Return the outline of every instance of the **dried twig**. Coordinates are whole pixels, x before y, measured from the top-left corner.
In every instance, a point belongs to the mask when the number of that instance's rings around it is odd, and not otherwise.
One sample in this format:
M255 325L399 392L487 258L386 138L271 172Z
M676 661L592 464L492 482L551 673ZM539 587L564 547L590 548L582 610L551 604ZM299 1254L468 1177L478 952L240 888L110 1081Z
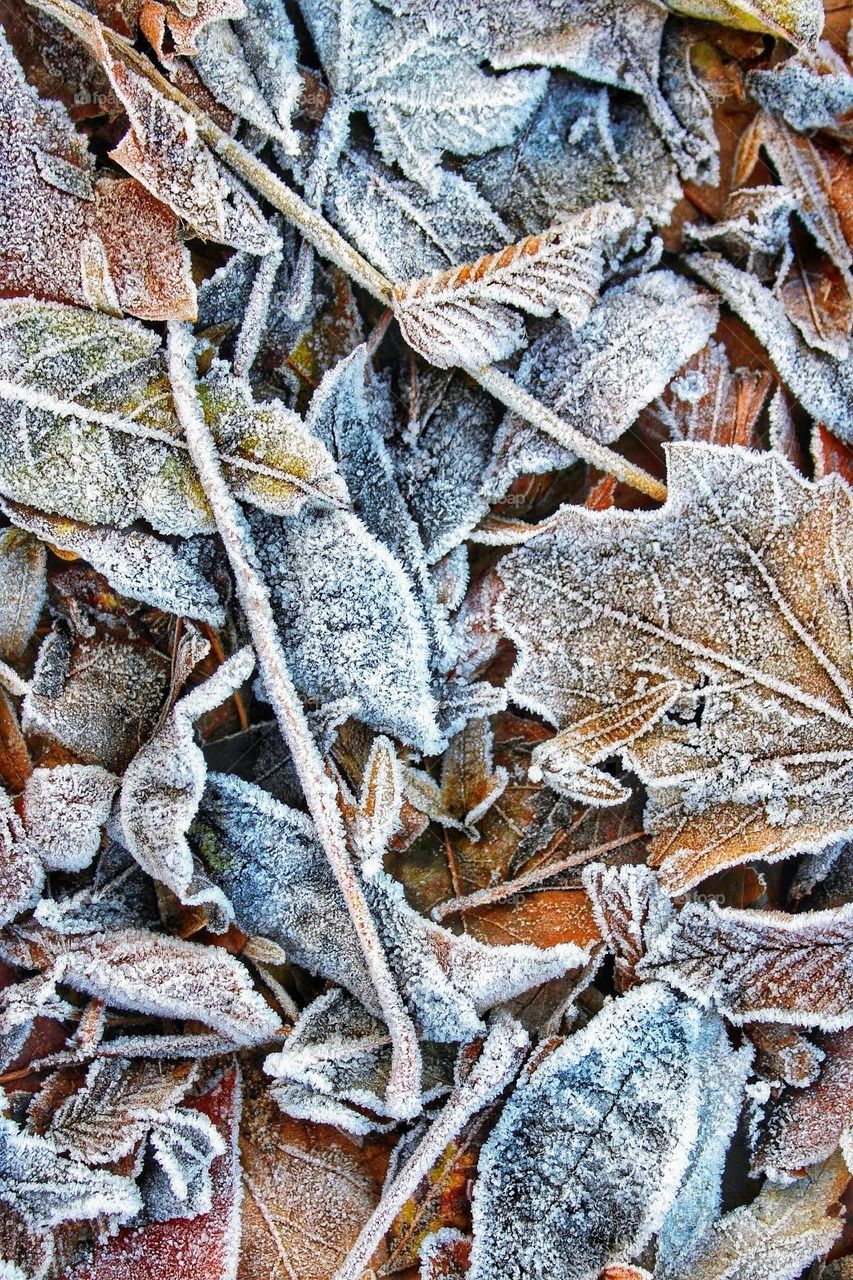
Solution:
M257 561L246 521L222 474L212 436L200 410L196 390L195 360L190 327L180 322L169 323L168 360L176 411L199 477L210 504L234 574L240 601L248 624L269 699L292 757L318 836L347 905L392 1038L392 1065L386 1100L393 1114L405 1117L416 1113L420 1105L421 1058L416 1032L398 992L348 850L334 783L325 768L290 676L270 604L268 590L256 566Z

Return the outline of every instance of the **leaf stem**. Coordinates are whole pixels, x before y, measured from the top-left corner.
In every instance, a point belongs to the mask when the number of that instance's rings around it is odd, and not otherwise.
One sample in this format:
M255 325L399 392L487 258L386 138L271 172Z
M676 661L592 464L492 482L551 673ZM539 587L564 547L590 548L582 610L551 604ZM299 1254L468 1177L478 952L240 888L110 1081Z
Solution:
M527 1036L519 1024L507 1015L495 1021L476 1061L465 1078L457 1082L446 1104L397 1175L385 1186L380 1200L333 1280L361 1280L374 1254L402 1208L471 1117L497 1098L516 1073L529 1043ZM471 1049L470 1044L460 1050L460 1062Z
M415 1029L397 988L351 858L338 805L336 785L325 769L289 671L271 608L268 589L258 569L251 534L244 517L223 476L212 435L203 418L198 401L192 330L183 322L170 322L168 329L168 362L176 412L201 482L213 511L235 578L239 598L252 637L267 694L292 757L319 838L346 903L392 1040L392 1063L386 1099L392 1114L405 1119L420 1110L421 1056Z
M355 249L321 215L236 140L224 131L195 103L163 77L128 40L99 23L104 42L159 91L193 117L200 136L215 153L263 197L294 224L322 256L348 274L350 278L385 305L391 305L393 284ZM595 442L547 408L494 366L465 371L487 392L538 429L557 440L583 460L657 500L666 500L666 486L640 467L630 463L610 449ZM61 21L83 40L96 20L72 0L26 0Z

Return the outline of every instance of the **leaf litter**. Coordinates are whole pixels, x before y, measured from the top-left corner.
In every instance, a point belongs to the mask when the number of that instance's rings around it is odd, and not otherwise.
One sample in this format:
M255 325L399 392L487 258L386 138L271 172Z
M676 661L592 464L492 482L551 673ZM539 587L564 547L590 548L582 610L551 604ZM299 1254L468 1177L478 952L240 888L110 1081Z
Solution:
M808 0L570 0L452 5L443 0L37 0L0 9L0 1218L0 1274L10 1280L358 1280L381 1275L441 1280L844 1280L853 1258L849 1213L853 1128L853 461L853 224L851 8Z

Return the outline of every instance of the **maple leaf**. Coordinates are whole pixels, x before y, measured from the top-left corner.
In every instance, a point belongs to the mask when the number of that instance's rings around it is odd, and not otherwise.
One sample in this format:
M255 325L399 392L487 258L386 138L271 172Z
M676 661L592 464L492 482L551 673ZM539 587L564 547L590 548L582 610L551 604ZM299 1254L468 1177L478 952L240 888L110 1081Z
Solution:
M650 791L645 821L666 890L677 893L717 869L755 857L776 858L821 846L851 829L843 778L848 755L850 662L842 584L846 579L850 494L835 477L810 486L778 457L685 443L669 446L669 499L659 513L564 511L554 529L502 560L499 621L518 646L520 658L508 684L511 696L567 728L543 749L564 786L612 797L616 782L596 766L618 750ZM640 665L627 637L641 637L646 657ZM815 591L825 603L825 613L814 610Z
M187 534L212 530L213 520L189 459L174 413L158 336L140 325L58 305L0 300L0 420L5 424L6 438L0 449L0 487L9 498L87 523L126 526L141 515L161 532ZM305 430L299 418L279 403L255 404L245 384L232 377L223 363L214 361L200 391L237 495L270 510L297 512L307 497L339 504L346 495L325 448ZM27 449L18 448L20 432L27 441Z
M540 317L558 312L573 328L583 323L592 309L604 274L604 250L632 226L632 215L621 205L595 206L563 224L463 266L394 287L393 309L407 342L434 364L443 368L459 365L471 368L510 356L524 341L523 325L512 309L518 308Z
M850 1025L853 976L849 971L851 916L849 909L793 915L721 909L714 904L688 903L653 944L648 955L639 963L640 976L666 979L704 1005L712 1002L734 1021L772 1021L837 1030Z
M190 319L195 317L195 291L189 272L188 256L179 239L177 220L165 205L154 199L136 182L97 172L83 136L78 134L61 103L42 101L26 80L4 36L0 31L0 97L3 103L4 126L0 139L2 198L0 205L0 288L4 293L29 294L69 303L80 303L117 314L125 311L147 320Z
M473 1204L474 1242L471 1258L471 1280L510 1275L525 1279L547 1276L557 1264L568 1280L595 1280L607 1263L636 1256L664 1220L686 1172L697 1135L708 1056L720 1057L719 1066L736 1076L741 1071L720 1024L704 1022L697 1009L655 984L638 988L606 1008L588 1025L545 1058L515 1089L481 1153Z

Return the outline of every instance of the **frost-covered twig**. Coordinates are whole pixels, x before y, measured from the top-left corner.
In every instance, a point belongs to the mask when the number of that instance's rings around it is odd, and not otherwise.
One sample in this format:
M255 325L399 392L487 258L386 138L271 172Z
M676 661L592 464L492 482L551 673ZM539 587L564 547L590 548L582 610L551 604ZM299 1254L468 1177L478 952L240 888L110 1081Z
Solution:
M391 1182L386 1184L378 1205L358 1236L347 1257L335 1276L335 1280L360 1280L372 1257L400 1210L471 1117L498 1097L517 1072L529 1043L527 1032L508 1015L498 1015L476 1061L466 1076L457 1082L447 1102L412 1154ZM463 1048L460 1061L467 1051Z
M250 532L223 476L211 432L203 419L196 392L195 360L190 327L180 322L169 322L168 359L176 412L202 485L213 511L235 578L238 594L252 637L267 694L292 757L319 838L349 910L392 1040L392 1064L386 1099L393 1113L404 1118L419 1110L421 1061L416 1032L399 994L348 850L334 782L326 772L289 672L273 616L266 585L258 571Z
M107 45L161 92L194 118L199 135L210 148L264 198L298 227L304 237L322 256L347 273L352 280L387 306L391 302L393 283L377 270L328 223L322 214L283 182L260 160L217 125L198 105L165 79L131 43L105 26L100 29ZM603 445L598 444L569 424L493 366L465 370L489 393L514 412L594 466L661 502L667 497L665 484ZM72 0L27 0L33 6L44 10L80 34L81 19L90 24L93 18Z
M436 906L431 912L433 920L440 922L449 915L458 914L503 901L517 893L537 885L563 872L585 864L607 853L643 838L645 833L640 831L586 850L579 851L561 860L539 866L524 874L508 881L448 900Z

